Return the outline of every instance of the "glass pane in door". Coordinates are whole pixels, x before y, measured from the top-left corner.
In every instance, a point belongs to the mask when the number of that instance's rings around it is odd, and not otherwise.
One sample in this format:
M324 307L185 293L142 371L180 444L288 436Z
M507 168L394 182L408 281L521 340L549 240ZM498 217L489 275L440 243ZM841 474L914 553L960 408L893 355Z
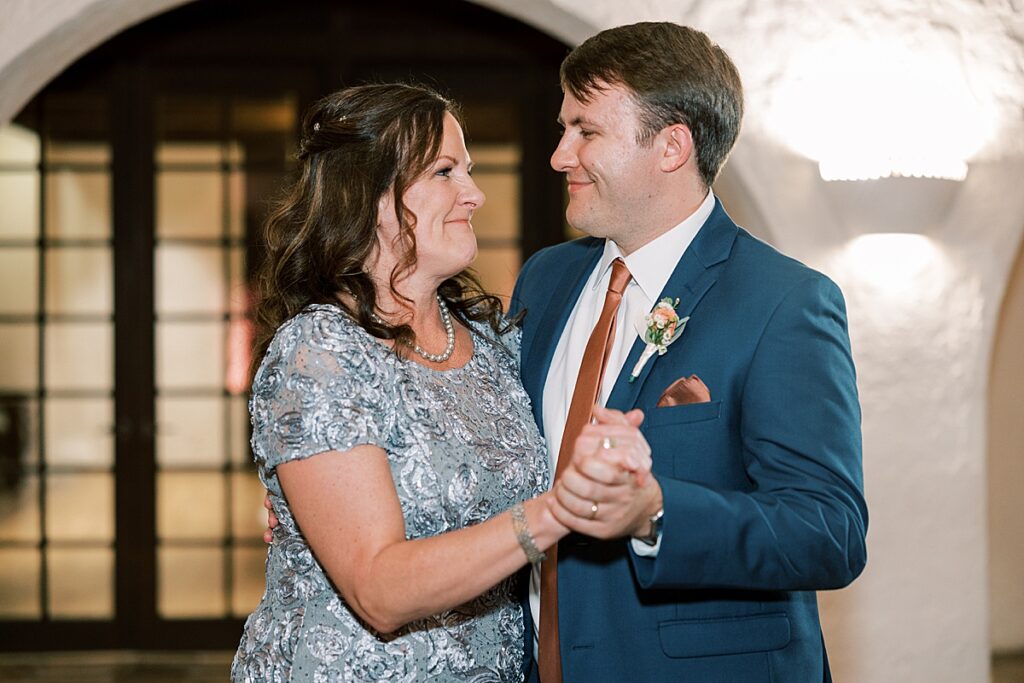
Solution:
M485 204L474 213L473 224L478 242L478 255L473 267L486 290L499 296L508 304L521 264L520 234L520 190L521 154L520 145L514 141L471 144L469 150L475 165L473 178L486 196Z
M111 162L103 97L55 93L43 99L31 128L13 125L0 130L0 314L0 338L4 339L0 362L0 515L5 521L0 532L0 618L111 619L113 615L114 494L112 425L113 350Z
M297 118L297 100L291 94L276 97L164 96L157 101L155 292L156 301L157 439L157 612L163 619L244 617L255 606L263 587L263 530L252 522L262 509L262 493L249 454L245 405L251 340L246 269L247 237L259 220L268 195L258 189L267 185L278 187L290 161Z
M54 95L44 103L43 179L43 256L40 276L44 313L41 334L43 395L41 405L44 536L43 552L46 569L46 612L52 619L114 619L115 494L113 426L113 391L114 381L112 156L107 119L109 108L103 94Z

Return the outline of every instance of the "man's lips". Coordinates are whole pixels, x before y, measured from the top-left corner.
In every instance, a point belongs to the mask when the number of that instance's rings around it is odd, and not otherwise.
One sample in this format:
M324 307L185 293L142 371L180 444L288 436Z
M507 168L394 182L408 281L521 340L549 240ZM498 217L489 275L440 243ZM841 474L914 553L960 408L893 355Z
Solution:
M592 181L586 180L582 180L569 179L567 182L567 186L569 193L573 193L582 189L587 186L592 185Z

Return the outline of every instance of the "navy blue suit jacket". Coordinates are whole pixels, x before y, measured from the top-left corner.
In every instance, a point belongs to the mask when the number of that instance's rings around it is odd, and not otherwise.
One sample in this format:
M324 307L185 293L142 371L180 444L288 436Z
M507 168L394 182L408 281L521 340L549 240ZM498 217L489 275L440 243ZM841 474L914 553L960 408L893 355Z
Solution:
M679 297L678 315L691 319L665 355L650 360L633 383L626 381L643 347L637 338L607 404L619 410L642 409L646 417L641 428L652 449L654 474L664 492L663 538L657 558L636 557L626 539L604 541L572 534L559 545L559 612L563 671L566 682L639 681L819 681L830 680L814 591L847 586L865 567L867 515L863 492L859 406L842 294L830 279L783 255L736 226L719 203L680 260L660 297ZM585 238L539 251L524 265L513 296L512 313L525 308L520 369L538 424L542 424L543 389L555 347L584 283L603 252L603 240ZM656 408L661 393L677 378L697 374L710 389L711 402Z

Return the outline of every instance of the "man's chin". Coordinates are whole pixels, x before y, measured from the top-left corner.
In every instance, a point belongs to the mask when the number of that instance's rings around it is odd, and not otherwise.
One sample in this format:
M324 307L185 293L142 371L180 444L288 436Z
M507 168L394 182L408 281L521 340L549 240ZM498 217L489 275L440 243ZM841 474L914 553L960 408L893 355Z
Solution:
M589 236L597 238L606 238L610 232L598 223L587 216L578 215L569 210L566 214L566 220L570 227Z

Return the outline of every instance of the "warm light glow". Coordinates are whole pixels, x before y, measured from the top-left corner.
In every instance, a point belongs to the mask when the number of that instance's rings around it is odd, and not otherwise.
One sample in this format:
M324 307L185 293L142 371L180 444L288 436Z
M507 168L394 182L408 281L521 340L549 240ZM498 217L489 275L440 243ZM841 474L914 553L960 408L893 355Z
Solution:
M0 162L11 162L29 164L37 164L40 157L40 140L38 134L28 128L15 124L0 127Z
M994 128L994 108L979 101L965 79L963 69L954 55L911 47L897 40L830 39L803 52L788 65L768 116L770 130L796 152L819 162L819 172L824 180L862 180L893 177L920 177L962 180L967 176L967 163L989 139Z
M922 158L912 159L907 158L899 160L892 157L875 159L859 158L852 155L845 159L830 158L819 161L819 174L825 181L848 181L881 179L892 177L932 178L961 181L967 178L968 167L966 162L948 159L926 159Z
M226 338L226 349L225 386L231 395L239 395L248 390L250 379L249 375L252 357L252 346L254 339L254 327L251 321L245 317L232 317L229 323Z
M227 326L227 334L225 342L226 361L224 365L224 385L231 394L237 395L248 391L253 354L253 342L256 334L256 330L249 315L251 296L248 288L243 285L232 290L230 300L231 316Z
M923 293L930 288L929 280L943 276L939 267L943 262L939 248L927 237L916 234L892 233L877 233L858 237L850 243L847 251L848 265L864 283L891 293Z

